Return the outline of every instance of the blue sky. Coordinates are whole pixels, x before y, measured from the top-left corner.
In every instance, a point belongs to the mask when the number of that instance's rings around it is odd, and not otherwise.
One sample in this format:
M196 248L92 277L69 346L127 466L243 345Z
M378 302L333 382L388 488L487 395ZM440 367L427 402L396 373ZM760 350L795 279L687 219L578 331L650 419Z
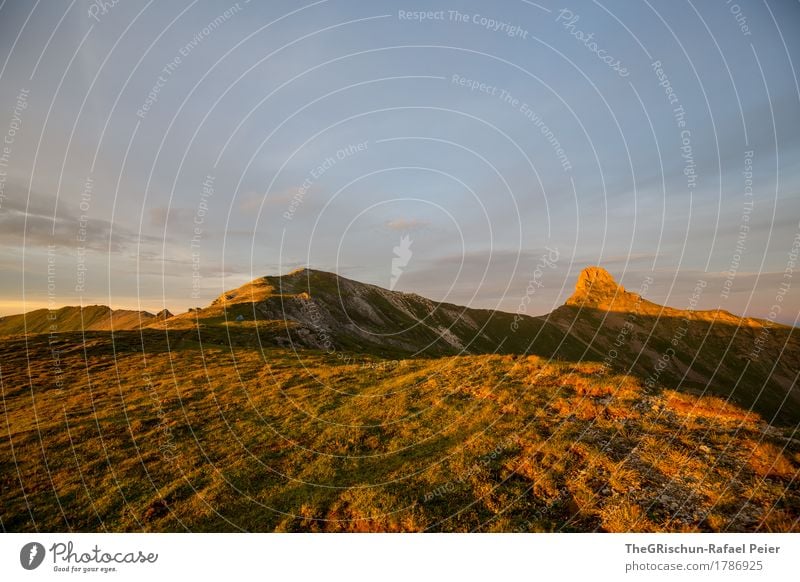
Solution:
M333 0L307 3L123 2L102 9L92 2L5 2L0 9L0 134L13 130L0 201L1 314L55 304L100 303L132 308L185 310L255 277L306 265L388 287L394 248L408 235L411 255L395 288L461 304L515 311L546 249L557 249L558 260L543 271L528 312L545 313L565 299L582 267L598 263L635 290L648 275L656 279L647 298L685 308L698 279L709 281L698 305L768 318L782 282L791 284L775 320L792 323L800 310L799 281L784 277L800 221L800 92L798 82L800 4L793 2L499 2L355 2ZM410 13L431 11L422 22Z

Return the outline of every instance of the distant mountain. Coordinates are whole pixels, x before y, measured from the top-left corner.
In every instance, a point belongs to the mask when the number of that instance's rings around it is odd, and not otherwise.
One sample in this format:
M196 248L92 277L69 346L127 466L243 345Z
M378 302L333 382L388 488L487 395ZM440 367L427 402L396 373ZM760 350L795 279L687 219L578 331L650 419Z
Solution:
M0 319L0 335L49 332L54 320L59 331L157 329L167 329L178 347L182 341L216 344L273 346L317 350L339 355L364 354L381 357L430 357L494 353L538 356L576 362L599 361L605 368L637 375L647 389L667 387L700 394L708 392L760 413L768 421L796 423L800 418L800 389L795 385L800 365L800 343L797 329L753 318L741 318L722 310L684 310L658 305L619 285L607 271L599 267L588 267L579 275L574 292L565 304L546 316L533 317L437 302L414 294L392 291L318 270L303 268L282 276L264 276L221 295L208 306L175 316L165 310L156 315L146 312L115 310L101 306L61 308L52 315L46 309Z
M207 329L216 326L258 329L263 337L285 347L305 348L336 352L348 351L382 356L411 355L430 356L497 353L530 353L550 357L575 358L587 351L584 342L565 336L557 327L540 318L524 317L492 310L474 309L438 302L413 294L391 291L326 272L303 268L282 276L263 277L223 294L207 307L176 316L167 323L171 330L197 326Z
M77 331L90 331L131 330L145 326L171 315L168 311L164 310L157 316L145 311L137 311L120 309L114 310L107 306L100 305L83 306L75 306L62 307L56 310L40 309L21 314L0 317L0 336L27 334L72 332Z

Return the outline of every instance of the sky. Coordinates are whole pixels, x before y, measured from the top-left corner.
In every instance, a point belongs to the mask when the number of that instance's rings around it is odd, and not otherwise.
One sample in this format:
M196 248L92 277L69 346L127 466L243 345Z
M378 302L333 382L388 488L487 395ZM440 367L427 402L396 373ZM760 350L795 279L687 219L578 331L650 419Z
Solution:
M583 267L600 264L632 291L652 277L646 299L686 309L703 282L696 306L794 324L800 312L800 279L795 262L800 242L800 90L798 83L800 3L784 1L528 2L412 2L325 0L310 2L69 2L7 0L0 5L0 315L59 305L102 304L133 309L185 311L255 278L309 266L365 282L463 305L543 315L565 301Z

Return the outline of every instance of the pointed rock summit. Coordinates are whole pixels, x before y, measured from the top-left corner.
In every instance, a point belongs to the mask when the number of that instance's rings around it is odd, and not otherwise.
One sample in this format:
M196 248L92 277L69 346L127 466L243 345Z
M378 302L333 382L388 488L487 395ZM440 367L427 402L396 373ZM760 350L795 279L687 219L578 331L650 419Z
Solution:
M165 320L173 317L174 316L168 309L164 309L162 310L156 314L156 318L160 320Z
M630 302L634 302L640 298L637 294L626 291L624 287L616 282L607 270L598 266L591 266L583 269L578 278L573 295L566 301L566 305L607 308L613 304L621 305Z

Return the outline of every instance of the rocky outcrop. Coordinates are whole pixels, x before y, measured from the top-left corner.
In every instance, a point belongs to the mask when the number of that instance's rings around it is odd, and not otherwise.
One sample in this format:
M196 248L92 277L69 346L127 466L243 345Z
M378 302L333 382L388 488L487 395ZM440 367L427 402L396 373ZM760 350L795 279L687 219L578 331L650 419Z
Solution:
M592 266L584 268L578 278L573 295L566 301L565 305L579 307L591 307L603 309L610 309L615 306L620 311L635 304L641 304L642 299L638 294L627 291L623 286L617 283L607 270L598 266Z

